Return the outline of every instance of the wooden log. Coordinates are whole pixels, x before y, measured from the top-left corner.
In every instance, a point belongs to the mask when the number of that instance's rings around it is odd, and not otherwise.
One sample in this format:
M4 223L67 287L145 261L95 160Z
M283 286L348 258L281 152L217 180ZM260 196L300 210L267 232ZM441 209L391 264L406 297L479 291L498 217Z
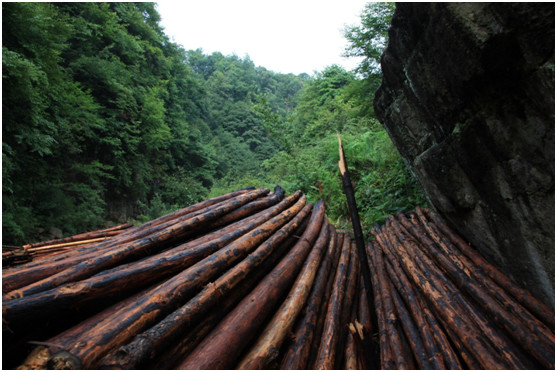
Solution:
M323 333L326 315L330 300L331 295L333 291L333 286L335 281L336 273L342 254L345 239L349 239L348 235L344 233L337 234L337 241L336 243L337 247L334 259L331 265L330 273L327 282L324 296L322 300L321 305L318 311L319 316L318 316L315 328L315 333L312 341L308 358L305 367L300 369L311 369L315 364L315 363L321 343L321 339Z
M406 272L427 299L430 304L435 308L437 314L441 316L445 326L450 327L454 334L461 338L468 350L478 356L478 360L484 369L504 369L509 368L506 362L502 361L497 352L487 341L484 336L470 321L460 309L456 307L451 298L444 292L438 289L443 287L438 278L428 271L423 272L415 262L409 257L413 256L405 250L410 248L412 253L417 250L413 248L414 242L410 239L405 239L403 245L390 233L386 233L387 237L391 240L392 245L397 253L399 259ZM390 219L385 226L389 226Z
M460 369L460 365L455 355L448 342L442 343L442 349L438 348L438 345L435 340L434 332L443 333L436 322L432 325L428 324L425 314L426 306L419 301L419 297L396 259L391 253L391 249L387 248L389 241L383 237L380 227L376 226L374 233L379 243L377 247L380 247L387 258L385 262L387 271L392 282L406 301L422 340L433 369L446 369L444 359L447 358L452 364L450 369Z
M339 145L339 169L341 174L344 193L347 199L347 203L354 234L354 238L358 252L358 256L360 260L360 265L364 279L364 283L366 294L368 299L368 303L371 303L374 295L371 286L371 275L366 260L366 250L364 238L362 230L356 201L348 167L346 161L341 139L340 134L337 134Z
M333 369L335 364L335 353L338 342L339 332L338 332L344 296L346 291L347 273L350 262L353 256L351 249L351 239L345 236L342 248L342 252L338 266L336 269L332 290L327 309L320 344L313 369Z
M380 368L379 349L379 343L374 339L373 335L377 329L377 324L373 322L372 313L370 309L363 283L364 279L362 274L360 281L360 296L357 320L360 328L357 327L358 331L358 336L356 344L357 348L362 348L359 352L364 356L362 368L360 369L371 370L376 370Z
M296 326L293 339L284 354L280 368L284 370L305 369L316 330L317 326L317 321L321 305L327 297L327 286L333 264L338 257L337 252L340 252L337 242L337 232L332 226L328 226L330 234L327 252L320 267L311 292L305 309L303 318L299 320Z
M28 249L49 246L56 246L62 244L72 243L104 237L108 237L117 235L122 233L124 230L133 226L131 223L126 223L110 228L83 233L63 238L50 240L27 244L22 246L23 249Z
M119 295L123 287L128 291L147 286L181 271L213 253L227 244L247 233L278 214L300 198L302 192L296 192L275 206L246 219L222 229L223 233L215 232L184 244L167 251L128 265L116 267L75 283L71 283L43 292L6 302L3 306L3 315L6 321L15 324L23 322L27 324L30 320L38 322L61 310L68 308L75 309L102 298L106 299ZM301 197L301 205L305 204L305 197Z
M306 302L309 295L322 258L328 245L329 233L329 227L328 223L323 223L318 237L302 269L292 287L287 297L260 335L251 349L238 364L237 369L261 369L267 367L278 355L278 351L288 333L291 329L298 315Z
M340 370L343 366L343 359L345 348L346 339L347 339L349 331L349 325L351 322L350 316L355 302L357 303L356 293L359 286L359 280L361 271L357 248L354 239L351 242L351 251L353 256L351 260L347 275L348 275L346 286L346 292L343 301L339 325L339 335L335 355L339 357L335 357L335 368Z
M388 337L386 312L385 311L382 298L382 294L376 267L376 260L374 260L374 251L379 249L376 242L371 242L366 245L367 251L367 257L371 275L374 293L374 300L378 324L379 344L381 369L395 369L396 364Z
M448 272L455 278L455 283L462 289L475 297L469 288L470 287L485 293L486 296L497 301L489 301L495 304L495 309L485 309L490 312L499 310L503 312L502 316L510 317L514 327L510 333L519 345L526 340L536 344L526 347L540 348L540 345L544 345L545 350L554 351L555 337L551 329L535 317L515 299L509 296L505 290L494 281L483 271L476 266L469 258L464 255L453 245L443 237L435 227L429 225L423 213L419 210L418 215L419 220L413 220L413 227L423 227L436 244L424 235L424 242L430 253L441 267L447 265ZM529 338L522 338L514 333L522 329L524 334L531 334ZM483 302L485 298L477 298L479 305L488 306Z
M138 335L128 344L119 348L103 359L101 366L114 368L135 369L148 362L148 358L159 353L199 320L207 312L214 306L224 300L236 287L256 270L273 252L279 244L289 237L300 225L312 209L310 205L306 205L291 221L265 241L252 253L242 261L212 283L208 284L204 289L188 302L151 328ZM299 202L306 201L303 196Z
M96 256L44 279L8 293L4 297L4 301L26 296L56 287L63 284L83 279L130 259L138 258L146 254L155 247L175 240L176 236L189 232L210 221L212 221L262 195L268 193L268 189L259 189L259 190L241 195L217 208L213 209L202 214L188 219L182 222L174 224L148 236L124 245L117 246L104 252L100 255Z
M405 347L402 340L402 335L394 325L400 320L396 317L395 308L388 279L386 275L385 268L383 261L383 254L381 250L376 248L371 252L377 277L377 284L381 294L383 309L385 313L384 320L386 322L385 327L388 337L396 368L399 369L415 369L411 354L404 353Z
M440 251L435 247L442 247L442 245L436 245L426 236L422 234L421 239L424 243L417 246L422 252L430 254L437 263L459 287L463 291L476 300L487 315L494 319L497 324L505 330L507 334L546 368L553 369L555 357L554 348L554 337L548 329L541 323L530 317L526 320L526 314L520 315L520 309L515 309L516 303L501 293L496 293L499 289L492 285L492 281L486 280L479 283L476 276L472 275L468 270L463 270L464 264L448 249L444 252ZM504 354L514 364L522 366L521 362L523 358L518 350L509 350ZM447 283L451 288L451 292L460 297L460 292L453 284ZM504 340L495 335L502 346L509 343ZM473 306L462 297L461 301L466 306ZM409 224L404 216L400 214L399 219ZM455 259L457 264L449 258ZM497 299L502 300L500 304ZM507 349L512 348L507 345Z
M424 209L427 216L433 221L440 231L450 239L454 243L456 247L479 267L493 280L503 288L506 292L511 294L515 298L525 307L529 310L538 318L542 321L551 329L555 329L555 314L553 310L533 296L530 292L519 286L515 283L505 274L489 262L475 250L468 245L461 237L448 227L448 225L430 209Z
M545 344L548 350L554 350L555 338L552 330L534 316L515 298L508 295L506 289L493 280L489 275L459 250L449 241L440 232L435 226L430 226L425 216L422 211L418 209L417 212L420 223L414 222L418 228L423 227L431 237L438 245L435 245L431 242L426 242L429 249L437 257L444 255L455 265L461 275L469 276L469 281L476 282L487 292L488 296L497 300L504 308L505 312L509 312L514 318L515 328L524 328L532 335L533 339ZM442 252L437 252L436 247L442 248Z
M296 277L314 242L324 220L324 204L320 201L315 204L308 227L301 238L288 254L232 312L228 314L225 318L181 364L180 369L224 369L233 367L238 359L242 351L255 335L257 331L264 323L267 317L288 290Z
M228 313L244 298L252 291L261 280L265 276L269 273L298 241L306 229L309 221L309 214L294 232L274 250L258 269L246 277L229 295L225 296L223 302L218 302L218 306L214 306L212 312L207 317L203 316L201 323L193 328L185 331L180 340L169 345L163 348L164 352L157 356L154 348L149 357L149 362L145 365L138 365L134 363L138 368L145 369L176 369L179 365L198 345L223 318ZM307 205L300 213L304 212L306 208L312 209L311 205ZM118 368L118 366L112 366L109 368Z
M82 335L80 341L75 343L67 350L70 354L79 359L83 368L92 368L96 367L101 358L116 348L130 341L134 336L155 324L183 304L189 297L197 292L205 285L241 260L263 241L294 217L303 208L303 203L298 202L293 206L249 233L156 287L133 305L121 310L100 323L88 332Z
M137 234L147 231L151 227L189 215L192 217L203 210L207 211L209 208L214 207L238 196L247 193L254 188L251 187L239 190L210 199L201 202L170 213L140 225L129 228L116 238L111 239L110 245L109 242L79 249L75 251L68 252L65 257L57 257L51 261L58 261L62 258L68 258L71 256L79 255L89 251L97 251L102 248L114 244L122 244L137 239ZM14 269L3 272L3 278L8 274L31 268L37 266L42 266L43 262L32 262ZM4 289L5 284L3 279L3 292L15 289ZM35 279L26 284L31 283L39 279ZM24 276L28 276L29 273L25 273ZM69 267L67 265L63 267Z

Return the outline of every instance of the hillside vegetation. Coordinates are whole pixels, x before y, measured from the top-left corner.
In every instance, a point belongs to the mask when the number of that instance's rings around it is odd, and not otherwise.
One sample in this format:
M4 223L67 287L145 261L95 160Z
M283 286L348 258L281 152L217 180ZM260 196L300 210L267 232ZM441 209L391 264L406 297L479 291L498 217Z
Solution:
M370 3L362 12L362 25L347 28L346 35L350 45L347 54L366 57L357 72L347 71L336 65L310 75L279 74L255 65L248 57L226 56L220 53L204 54L202 50L186 50L169 40L160 24L160 18L154 3L3 3L2 71L3 75L2 210L3 244L18 244L45 237L52 227L67 235L99 228L110 222L151 219L163 213L236 188L281 185L290 193L300 188L312 201L323 199L327 204L328 215L339 225L345 224L346 209L337 167L338 158L336 132L341 134L352 173L364 225L369 226L390 214L424 203L424 199L384 130L376 119L372 109L373 95L381 80L378 62L393 9L390 4Z

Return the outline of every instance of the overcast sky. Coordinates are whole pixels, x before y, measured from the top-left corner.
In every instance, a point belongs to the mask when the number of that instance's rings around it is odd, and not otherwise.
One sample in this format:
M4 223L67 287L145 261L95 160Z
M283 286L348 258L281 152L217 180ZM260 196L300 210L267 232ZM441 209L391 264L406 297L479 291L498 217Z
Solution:
M349 70L357 66L358 59L341 57L347 44L342 31L346 25L359 25L361 12L368 1L362 0L188 0L177 1L163 0L158 2L157 9L162 18L161 23L170 39L183 46L186 50L201 48L206 55L216 51L226 55L235 54L240 57L249 56L256 66L262 66L275 72L300 74L304 72L310 74L319 71L332 64L338 64Z

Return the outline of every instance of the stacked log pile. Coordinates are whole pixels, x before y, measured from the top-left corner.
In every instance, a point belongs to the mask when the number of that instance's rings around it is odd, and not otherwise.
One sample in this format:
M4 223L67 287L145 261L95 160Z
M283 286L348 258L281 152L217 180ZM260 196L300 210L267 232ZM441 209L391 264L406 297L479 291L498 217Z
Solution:
M527 292L519 287L470 247L430 210L417 209L407 216L400 213L389 218L384 226L376 226L373 232L376 240L367 245L368 259L372 274L379 328L381 368L386 369L555 369L554 312Z
M42 368L123 368L128 369L211 368L366 368L363 338L369 345L371 338L371 313L367 301L363 301L358 259L352 238L337 232L327 220L324 203L308 204L300 191L286 197L279 187L272 194L266 189L244 189L196 204L136 227L131 227L113 237L3 270L3 367Z
M136 227L130 227L115 236L3 270L3 368L35 368L130 369L369 369L554 368L554 313L489 264L429 210L416 209L415 214L391 216L384 226L376 226L373 232L375 240L368 244L363 258L350 235L337 231L328 221L323 203L308 204L300 191L288 196L278 186L273 193L266 189L247 188L195 204ZM369 268L372 286L365 285L363 264ZM374 298L367 298L370 286Z
M103 241L113 236L118 235L134 225L127 223L113 227L72 236L64 238L27 244L22 246L3 246L2 259L2 267L19 265L23 263L56 255L72 249L78 249L97 242Z

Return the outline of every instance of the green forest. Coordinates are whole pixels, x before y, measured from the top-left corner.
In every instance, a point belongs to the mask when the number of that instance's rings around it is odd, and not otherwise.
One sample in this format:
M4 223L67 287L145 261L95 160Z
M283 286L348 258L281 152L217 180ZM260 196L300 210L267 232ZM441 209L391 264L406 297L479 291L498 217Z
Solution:
M289 193L302 189L310 201L325 200L328 215L337 227L348 227L347 210L338 169L338 132L342 138L364 229L380 222L388 215L426 203L422 193L373 112L373 94L381 82L380 59L394 7L391 3L369 3L361 12L361 24L346 27L347 56L364 57L356 72L334 65L312 74L279 74L256 65L247 57L214 53L207 55L201 50L185 50L165 35L155 3L3 3L2 72L3 81L2 170L2 222L3 244L22 244L48 237L54 227L65 236L128 221L139 223L210 197L248 186L282 187Z

